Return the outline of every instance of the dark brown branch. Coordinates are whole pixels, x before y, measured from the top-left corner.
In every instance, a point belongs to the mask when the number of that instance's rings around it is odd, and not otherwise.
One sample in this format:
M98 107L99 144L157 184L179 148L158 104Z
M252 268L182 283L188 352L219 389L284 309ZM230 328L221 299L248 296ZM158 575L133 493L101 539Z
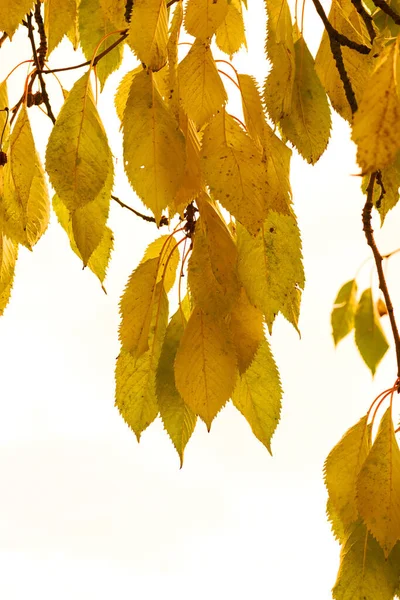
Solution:
M128 30L124 30L121 34L120 38L119 38L110 46L105 50L96 56L93 62L93 66L96 66L99 61L106 55L110 52L123 41L127 38L128 34ZM45 74L52 73L67 71L89 66L93 61L89 60L83 63L69 67L50 69L40 71Z
M151 216L145 215L137 211L133 208L123 202L117 197L113 195L110 197L122 207L127 209L133 213L137 216L148 222L156 223L156 222L155 218ZM158 226L168 225L169 221L167 217L163 215L160 220Z
M378 249L374 237L371 222L372 218L373 198L374 187L377 176L376 172L371 174L367 190L367 197L365 205L362 212L363 231L365 232L366 240L372 251L375 262L379 280L379 287L382 291L388 312L390 323L395 344L397 361L397 374L400 378L400 342L399 333L394 315L394 311L387 285L382 264L383 258Z
M319 0L313 0L313 2L317 12L321 19L330 38L335 40L342 46L346 46L357 51L362 54L369 54L371 50L369 47L363 44L360 44L351 40L344 35L340 33L333 27L328 18Z
M371 45L376 37L376 33L372 17L367 11L364 6L361 0L351 0L353 5L363 20L365 24L367 30L370 37Z
M0 48L1 48L3 44L6 40L7 38L8 40L8 35L5 31L0 38Z
M43 19L41 13L41 4L39 0L36 2L34 14L36 23L38 28L38 31L40 39L40 44L38 50L37 48L38 61L41 69L43 69L47 52L47 40L45 32L44 24Z
M400 25L400 15L393 10L387 3L385 0L373 0L374 4L379 8L393 20L395 24Z
M349 78L344 64L342 52L340 43L335 39L327 31L329 38L331 50L339 73L339 75L343 85L347 101L349 103L352 114L354 114L357 110L358 106L356 98Z
M43 77L39 60L36 47L35 41L33 33L32 15L28 13L27 18L28 35L32 48L33 58L40 84L43 101L46 107L48 116L55 125L56 119L52 111L52 110L47 92L46 85Z

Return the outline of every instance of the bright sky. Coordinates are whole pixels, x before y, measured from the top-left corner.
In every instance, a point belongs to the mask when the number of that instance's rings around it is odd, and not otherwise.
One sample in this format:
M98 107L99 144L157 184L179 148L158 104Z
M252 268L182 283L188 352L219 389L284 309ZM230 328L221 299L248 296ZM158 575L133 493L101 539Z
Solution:
M330 600L340 552L326 521L322 465L327 454L348 427L364 414L376 394L392 384L396 373L393 349L385 358L373 382L351 339L346 339L335 352L330 333L330 311L339 286L352 277L369 253L362 233L361 214L363 199L347 125L336 115L330 147L315 168L293 156L292 177L296 209L303 237L307 285L302 305L300 342L293 328L279 317L271 340L285 390L281 423L273 440L273 459L253 436L246 422L232 406L226 407L215 420L209 435L201 422L187 448L183 470L159 419L143 434L140 446L114 407L114 365L118 351L118 301L126 280L157 231L114 204L110 219L116 242L104 295L94 275L82 269L53 215L51 225L32 253L21 249L12 300L0 322L1 393L0 398L0 467L2 486L0 497L0 597L9 600L87 600L164 599L183 600L260 598ZM267 68L263 53L265 25L257 8L252 8L248 21L249 52L233 60L237 68L252 72L262 80ZM120 75L111 77L99 105L116 155L120 156L119 124L110 100ZM6 43L0 53L0 81L18 61L30 57L22 35L17 34L17 50ZM395 208L377 239L383 253L398 247L399 211ZM31 112L39 147L43 150L51 123L34 107ZM315 52L322 32L318 21L311 18L312 6L307 6L305 34ZM53 54L52 65L59 66L81 62L66 43ZM387 271L396 307L400 303L400 288L395 276L400 259L394 256ZM138 208L142 207L120 174L114 193ZM11 81L11 102L18 100L21 80L17 74ZM370 271L366 266L361 284L369 285ZM77 74L62 79L68 89ZM52 91L60 97L56 84Z

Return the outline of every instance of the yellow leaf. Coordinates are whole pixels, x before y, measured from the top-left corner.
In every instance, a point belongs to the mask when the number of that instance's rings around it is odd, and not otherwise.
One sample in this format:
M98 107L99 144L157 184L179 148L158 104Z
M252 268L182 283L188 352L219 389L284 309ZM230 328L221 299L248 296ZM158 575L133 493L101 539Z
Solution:
M357 498L360 515L367 526L382 548L386 559L400 537L400 452L395 435L390 406L382 418L376 438L359 474L357 485Z
M355 316L355 340L359 351L363 359L373 374L375 373L376 369L389 347L386 337L380 323L380 319L373 301L371 288L364 290L358 305Z
M369 432L367 426L367 415L360 419L358 423L351 427L331 451L326 459L324 467L324 477L329 496L333 506L344 526L346 527L358 519L358 510L356 500L356 489L357 477L364 462L368 455L371 446Z
M326 94L315 70L313 58L303 38L299 37L294 46L295 54L296 69L290 113L281 119L280 126L283 133L308 163L315 164L326 149L330 137L331 121L330 110Z
M0 234L0 316L3 315L5 309L8 303L10 296L14 278L15 266L18 254L18 244L3 234Z
M68 96L59 114L55 125L50 135L46 151L46 168L52 185L63 203L72 211L96 199L98 195L104 187L110 172L113 173L113 162L105 131L95 106L88 72L75 83Z
M44 172L35 146L25 104L20 111L10 137L9 156L8 163L3 167L4 175L3 216L4 220L3 227L5 232L16 241L31 249L36 243L47 228L49 220L49 201Z
M127 27L127 23L125 19L126 0L100 0L100 4L104 14L107 19L113 24L115 29L123 29Z
M163 209L171 204L182 181L185 167L185 142L176 120L156 89L151 72L142 71L134 77L129 94L123 119L124 141L124 153L125 169L132 186L144 203L153 211L156 221L159 222Z
M200 416L209 430L215 416L230 398L235 383L237 370L235 353L230 338L228 329L223 320L217 321L211 316L204 313L200 308L196 307L190 317L179 346L175 361L175 378L176 386L183 399L196 415Z
M261 158L261 153L251 138L245 133L237 122L223 110L214 118L204 131L202 149L202 161L204 177L215 199L252 233L258 233L267 212L265 197L268 191L265 168Z
M157 279L157 282L163 280L165 291L169 293L175 282L177 269L179 264L180 258L179 248L176 245L176 239L170 235L162 235L151 243L150 243L145 252L142 263L150 259L161 257L159 264Z
M158 283L155 293L155 301L152 309L150 333L148 350L137 359L133 355L122 348L116 364L116 404L123 418L132 429L139 441L141 433L156 417L158 413L158 407L156 395L156 370L168 321L168 300L162 284Z
M267 341L264 339L258 349L253 361L246 371L242 374L238 380L232 397L232 401L236 408L241 412L248 422L254 434L268 450L271 454L271 439L278 423L280 416L282 391L278 371Z
M2 150L6 152L8 148L10 131L9 120L6 111L0 111L0 132L4 132L2 142ZM0 108L4 108L9 106L7 86L7 82L6 80L0 83Z
M216 31L216 45L231 58L242 46L246 46L246 40L244 22L240 0L232 0L230 4L228 4L228 11L223 21Z
M208 40L217 30L222 23L228 11L228 0L188 0L185 15L185 27L188 33L201 40Z
M334 109L345 119L351 123L352 119L352 114L350 106L345 94L343 84L340 78L330 45L329 38L325 29L315 60L315 67L318 75L328 95ZM370 42L364 22L350 0L333 0L329 15L329 21L335 29L355 42L369 46ZM345 46L341 47L344 65L358 104L360 102L372 64L372 52L366 55L355 51Z
M339 291L334 303L334 305L331 316L332 332L335 345L348 334L354 327L354 318L357 306L356 301L357 287L356 280L351 280L344 284Z
M400 551L399 544L386 561L383 551L362 522L358 521L348 528L341 552L339 570L336 582L332 592L334 600L392 600L397 586L400 573Z
M47 0L44 4L44 23L48 46L47 55L50 55L52 51L56 48L66 34L74 27L77 14L77 4L76 0Z
M261 311L252 305L249 301L244 288L241 288L240 296L233 305L230 315L229 327L231 331L233 343L236 351L239 373L244 373L250 366L261 343L264 339L263 318Z
M375 206L379 212L381 220L381 227L383 224L386 216L389 211L396 206L399 199L400 177L400 150L396 155L395 160L389 165L381 170L381 177L385 192L381 199L381 189L379 185L374 186L374 194L373 199ZM363 178L366 180L365 187L366 188L369 180L369 176Z
M98 45L101 39L108 34L115 31L115 26L105 15L102 9L100 0L80 0L79 9L79 33L81 46L84 54L87 60L91 60ZM98 63L96 67L96 73L99 79L101 91L103 88L106 80L111 73L119 68L122 60L123 42L105 55ZM118 39L118 32L103 41L101 45L97 50L97 55L106 50Z
M143 68L140 64L139 66L125 74L120 83L117 90L115 95L114 102L117 114L122 124L125 109L129 94L132 83L134 78L137 74L142 72Z
M7 32L8 36L12 38L16 30L22 22L26 15L33 8L34 0L1 0L0 5L0 31Z
M398 49L399 43L397 39L396 43L388 45L382 53L378 62L368 81L353 122L352 139L358 145L357 161L361 168L363 175L383 168L393 162L400 147L400 111L398 62L399 56Z
M167 328L156 374L156 386L157 396L160 413L164 426L172 441L177 451L181 461L181 467L183 463L184 450L194 430L197 417L193 412L185 403L176 388L174 370L174 363L176 355L186 324L186 320L181 309L179 309L173 316Z
M199 129L212 118L227 101L227 95L216 66L209 45L196 39L187 55L179 65L178 72L180 85L179 90L183 107L188 116L194 121Z
M168 77L169 99L169 103L176 118L179 119L179 80L177 75L178 73L178 46L182 23L183 21L183 10L182 1L178 0L172 20L167 47L168 63Z
M182 214L187 205L197 197L204 188L203 177L202 178L200 155L200 144L199 137L193 122L180 110L180 126L186 140L186 162L185 171L181 185L176 194L174 203L176 212Z
M336 540L342 545L346 537L346 534L344 526L339 514L330 497L328 497L326 508L326 515L329 522L331 526L332 532Z
M296 320L290 318L288 307L293 307L293 293L300 293L299 288L304 289L304 272L302 264L301 243L299 231L294 217L280 214L271 211L263 226L263 231L255 237L251 236L244 228L238 226L238 251L239 255L238 266L239 278L244 286L250 301L263 312L270 331L275 317L280 310L296 327Z
M166 0L135 0L133 4L128 42L140 61L149 69L153 71L158 71L166 64L167 60L168 24L168 18Z
M292 95L295 73L295 57L292 26L290 10L286 0L267 0L266 4L268 17L266 51L272 67L264 85L264 99L269 115L274 122L278 123L282 117L289 114L291 110Z

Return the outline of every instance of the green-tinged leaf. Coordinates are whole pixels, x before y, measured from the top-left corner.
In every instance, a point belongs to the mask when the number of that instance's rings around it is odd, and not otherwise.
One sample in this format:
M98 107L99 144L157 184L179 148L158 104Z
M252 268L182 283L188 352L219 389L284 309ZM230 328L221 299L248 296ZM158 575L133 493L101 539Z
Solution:
M352 132L352 139L358 145L357 160L363 174L370 173L388 166L393 162L400 147L400 101L398 93L399 79L399 44L397 40L396 43L388 45L382 52L374 70L368 80L359 106L354 118Z
M216 45L231 58L242 46L246 47L246 40L244 23L241 4L240 0L233 0L228 5L228 11L222 23L218 28L216 32Z
M184 210L188 204L192 201L201 193L204 188L203 177L201 170L200 149L200 144L199 137L194 124L190 119L188 119L184 112L180 110L180 127L185 137L186 143L186 160L185 171L182 182L176 194L174 204L176 212L183 214Z
M4 173L4 188L2 208L3 216L3 230L9 237L31 249L36 243L47 228L49 220L49 198L44 173L35 145L25 104L21 109L10 136L8 163L3 167Z
M14 278L15 266L18 254L18 244L3 234L0 234L0 316L3 315L5 309L8 303L10 296Z
M386 337L380 323L380 319L373 301L372 291L369 287L363 293L358 304L355 316L355 341L362 358L373 374L375 373L376 369L389 347Z
M197 417L189 407L183 400L176 388L175 382L174 365L176 355L186 324L186 320L182 310L178 308L178 311L173 315L167 328L162 348L156 375L156 387L158 404L162 420L165 428L178 453L182 467L183 462L184 450L194 430Z
M358 519L358 510L356 500L356 489L357 477L364 462L368 455L370 448L370 439L367 424L367 416L363 416L359 421L346 432L342 438L330 452L325 462L324 469L325 484L332 503L345 528Z
M7 32L8 36L12 38L16 30L22 22L26 15L33 8L34 0L1 0L0 5L0 31Z
M184 24L187 32L196 38L203 40L208 40L217 30L222 23L228 11L228 0L188 0L186 8Z
M128 43L139 59L147 68L153 71L158 71L166 64L167 58L168 26L168 18L166 0L134 0L131 16Z
M66 34L74 27L77 14L77 0L47 0L44 4L44 22L45 30L48 46L47 54L50 55L52 51L56 48Z
M211 316L204 313L200 308L196 307L190 317L179 346L175 361L175 378L176 386L184 401L206 424L209 431L213 420L216 415L229 399L234 388L237 371L235 352L230 337L229 331L223 320L217 321Z
M339 291L334 303L333 309L331 315L332 332L335 345L337 345L341 339L347 336L354 327L354 318L357 304L356 301L357 287L356 280L351 280L344 284Z
M268 191L265 168L260 151L253 141L233 118L222 110L211 122L204 131L201 157L202 161L204 177L215 199L252 233L259 231L267 213L266 195Z
M373 195L373 202L380 215L382 227L387 214L390 210L395 207L399 199L400 177L400 151L397 153L393 163L382 169L380 172L383 188L378 184L374 186ZM366 194L370 176L367 175L363 177L362 184L362 191Z
M330 497L329 497L327 501L326 508L326 515L329 522L331 526L332 532L336 540L342 545L346 537L346 533L344 525L335 506L334 505Z
M244 288L241 288L240 295L234 304L231 311L229 324L236 353L238 365L239 373L244 373L250 366L261 343L264 339L263 316L260 310L253 306L249 301Z
M108 34L115 31L115 26L106 16L101 7L101 0L80 0L79 9L79 29L80 41L83 52L87 60L92 60L95 50L99 54L108 49L118 38L118 32L108 37L102 42L101 46L97 47L100 41ZM96 67L96 72L100 82L101 90L103 89L106 80L111 73L118 69L122 61L123 47L123 43L121 43L101 58Z
M294 217L287 215L282 215L271 211L263 226L263 230L255 237L251 236L244 228L238 226L238 251L239 255L238 266L239 277L245 288L250 301L263 312L270 331L274 320L280 310L297 329L298 307L294 301L300 293L304 286L304 272L302 263L301 242L299 231Z
M239 377L232 397L232 401L236 408L241 412L248 422L254 434L268 450L271 454L271 439L279 421L280 416L282 392L278 370L272 355L268 342L264 339L258 349L253 361L246 371Z
M122 29L126 28L127 24L126 19L125 21L126 0L100 0L100 4L104 15L113 24L115 29Z
M264 100L271 119L276 123L291 112L292 96L295 74L295 55L293 39L293 31L290 10L286 0L267 0L266 5L268 18L267 25L266 53L271 63L271 70L266 80L264 88Z
M165 291L169 292L175 283L176 277L176 272L179 264L180 258L179 248L177 247L175 237L170 235L162 235L151 243L150 243L145 252L142 263L150 259L161 257L157 278L157 282L163 280Z
M141 73L143 69L141 65L125 74L120 83L117 90L115 95L114 102L117 114L122 124L124 113L130 90L134 77L139 73Z
M125 169L132 186L143 201L154 213L156 221L159 222L163 210L172 202L184 176L185 162L185 142L176 120L160 95L154 83L152 73L143 71L134 77L129 94L123 120L124 142L124 155Z
M334 109L345 119L351 123L352 119L352 114L330 45L329 37L325 29L315 60L315 67L318 75L328 95ZM369 46L370 40L363 20L358 13L351 0L333 0L328 18L333 27L352 41ZM371 54L362 54L342 45L341 50L344 66L357 102L359 105L373 62Z
M156 394L156 372L168 320L168 300L162 284L158 283L155 293L155 299L152 310L148 350L137 359L133 355L122 348L116 364L116 404L123 418L132 429L139 441L141 434L156 417L158 413L158 408Z
M400 573L400 546L399 544L386 561L383 551L361 521L357 521L348 528L341 552L339 572L333 591L333 600L392 600L397 586Z
M295 52L296 69L290 113L280 120L280 126L283 133L308 163L316 163L327 147L330 135L331 123L331 116L326 93L319 79L314 66L314 60L303 38L299 37L294 46Z
M110 172L113 173L113 162L105 131L95 105L88 73L85 73L75 84L68 96L59 114L55 125L50 135L46 153L46 168L52 185L63 203L72 211L83 206L96 199L104 187Z
M376 438L359 474L357 485L357 499L360 515L367 526L382 548L386 559L400 537L400 450L395 436L391 412L391 407L389 407L382 418Z
M179 90L183 107L188 116L195 122L199 129L215 115L227 101L227 95L216 66L209 45L196 39L187 55L179 65L178 72L180 85Z

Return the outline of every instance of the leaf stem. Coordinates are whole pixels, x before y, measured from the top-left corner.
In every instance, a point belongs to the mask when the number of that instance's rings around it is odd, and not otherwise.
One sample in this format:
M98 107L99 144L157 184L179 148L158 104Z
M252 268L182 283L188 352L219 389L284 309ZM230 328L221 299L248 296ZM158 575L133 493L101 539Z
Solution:
M397 374L400 378L400 341L398 327L395 319L394 312L383 269L383 258L378 249L374 237L371 223L372 219L373 197L374 186L377 178L377 171L371 174L367 189L367 198L362 213L363 230L368 244L372 251L377 271L378 272L379 286L384 297L387 308L396 350L397 364Z

